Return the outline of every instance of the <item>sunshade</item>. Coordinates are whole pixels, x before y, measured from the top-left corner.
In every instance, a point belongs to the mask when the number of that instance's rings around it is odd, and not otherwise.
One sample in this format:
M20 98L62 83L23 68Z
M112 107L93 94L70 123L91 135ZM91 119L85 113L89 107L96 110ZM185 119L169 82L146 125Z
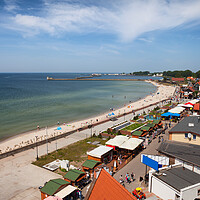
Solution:
M57 130L62 130L62 128L61 127L57 127Z
M119 136L116 136L112 139L109 140L105 143L106 145L117 146L117 147L127 140L129 139L129 137L121 135L117 135Z
M55 196L59 197L59 200L60 200L60 198L62 199L69 195L76 190L77 190L77 188L71 185L68 185L68 186L61 190L57 193L56 192Z
M134 138L129 138L128 140L118 147L121 148L129 150L133 150L139 146L143 141L142 139Z

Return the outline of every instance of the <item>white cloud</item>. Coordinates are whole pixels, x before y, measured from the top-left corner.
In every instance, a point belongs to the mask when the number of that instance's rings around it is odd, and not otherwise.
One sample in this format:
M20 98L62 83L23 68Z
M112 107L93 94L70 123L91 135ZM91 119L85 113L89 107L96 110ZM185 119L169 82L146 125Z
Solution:
M107 7L83 4L74 4L69 1L63 1L55 3L55 1L46 1L38 16L26 15L18 13L12 18L13 22L10 26L23 29L23 33L28 33L37 34L44 32L54 35L61 35L67 33L80 33L99 32L117 35L121 40L126 42L131 41L147 32L158 30L164 30L169 29L189 23L200 20L200 0L194 0L187 1L183 0L174 0L170 1L160 0L121 0L113 2L112 7Z
M4 9L9 12L12 12L19 8L16 2L16 0L4 0L4 5L5 3Z

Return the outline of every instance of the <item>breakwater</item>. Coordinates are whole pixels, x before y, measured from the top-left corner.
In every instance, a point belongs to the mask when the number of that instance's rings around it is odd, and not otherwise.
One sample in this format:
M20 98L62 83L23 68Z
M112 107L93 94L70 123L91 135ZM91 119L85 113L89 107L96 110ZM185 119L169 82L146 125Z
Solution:
M50 81L75 81L79 80L82 81L145 81L142 79L95 79L97 78L93 79L92 78L91 76L90 80L88 77L84 78L83 77L77 78L66 78L68 79L62 78L57 78L47 77L47 80Z

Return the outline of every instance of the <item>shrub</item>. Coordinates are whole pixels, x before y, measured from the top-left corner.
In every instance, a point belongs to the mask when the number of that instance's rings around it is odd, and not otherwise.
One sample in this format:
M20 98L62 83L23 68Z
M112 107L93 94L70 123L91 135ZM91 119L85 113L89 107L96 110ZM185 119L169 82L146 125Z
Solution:
M107 130L108 135L109 134L111 134L111 131L109 127Z

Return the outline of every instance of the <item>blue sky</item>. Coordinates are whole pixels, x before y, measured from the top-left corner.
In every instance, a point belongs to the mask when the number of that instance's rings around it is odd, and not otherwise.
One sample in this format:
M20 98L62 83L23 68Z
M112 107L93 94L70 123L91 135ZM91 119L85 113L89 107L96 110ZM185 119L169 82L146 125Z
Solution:
M77 0L0 0L0 72L130 72L142 70L156 71L189 69L195 71L200 69L200 0L138 0Z

